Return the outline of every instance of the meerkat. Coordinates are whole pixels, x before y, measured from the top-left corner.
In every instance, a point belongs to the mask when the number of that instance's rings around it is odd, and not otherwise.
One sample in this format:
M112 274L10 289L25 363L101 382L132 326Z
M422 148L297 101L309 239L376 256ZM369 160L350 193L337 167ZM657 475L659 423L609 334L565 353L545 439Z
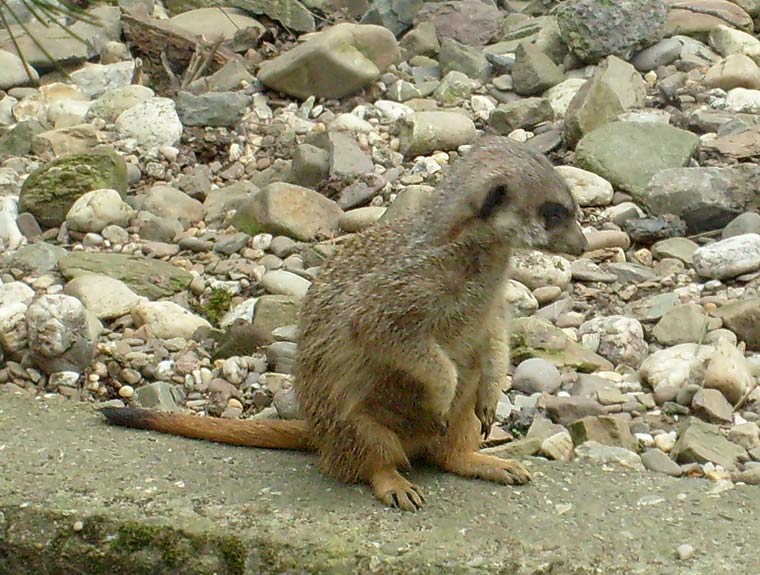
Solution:
M401 474L416 460L426 460L456 475L512 485L529 482L531 473L521 463L477 452L482 434L487 436L495 417L496 404L510 366L508 312L503 290L513 247L544 249L578 255L586 249L586 240L575 218L576 205L566 183L541 153L504 137L483 136L464 157L454 162L420 213L376 224L346 240L324 264L301 303L298 322L298 342L294 385L304 419L300 421L262 420L230 420L127 408L102 409L109 423L238 445L317 451L322 472L345 483L365 482L381 502L406 510L416 510L424 505L423 492Z

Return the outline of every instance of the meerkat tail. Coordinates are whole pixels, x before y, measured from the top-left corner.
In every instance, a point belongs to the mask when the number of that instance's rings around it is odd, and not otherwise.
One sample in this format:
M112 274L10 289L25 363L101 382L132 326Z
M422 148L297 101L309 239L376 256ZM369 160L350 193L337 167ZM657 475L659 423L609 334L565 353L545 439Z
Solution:
M215 442L240 446L307 451L315 449L309 438L305 422L300 420L237 420L172 413L168 413L136 408L103 408L99 410L105 416L108 423L112 425L148 430L195 439L203 439Z

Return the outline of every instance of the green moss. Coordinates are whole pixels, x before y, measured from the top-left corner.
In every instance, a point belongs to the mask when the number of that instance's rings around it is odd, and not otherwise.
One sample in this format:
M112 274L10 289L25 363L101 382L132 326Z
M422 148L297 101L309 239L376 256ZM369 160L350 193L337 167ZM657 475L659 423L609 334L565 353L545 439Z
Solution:
M228 571L232 575L243 575L245 570L247 555L245 544L237 538L232 536L219 537L218 543L219 549Z
M233 296L231 292L222 287L216 287L212 289L206 301L202 306L201 311L212 324L218 325L218 323L230 307Z

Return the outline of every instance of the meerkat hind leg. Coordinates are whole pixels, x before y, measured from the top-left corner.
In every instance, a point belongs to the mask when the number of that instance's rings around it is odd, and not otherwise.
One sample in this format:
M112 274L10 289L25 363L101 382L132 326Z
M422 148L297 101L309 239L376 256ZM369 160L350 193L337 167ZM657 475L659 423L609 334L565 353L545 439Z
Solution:
M431 454L435 463L445 470L463 477L480 479L507 485L517 485L526 483L531 480L531 474L524 465L515 460L500 458L478 452L480 423L473 413L468 410L464 413L460 413L454 425L450 427L447 436L441 439Z
M388 506L397 507L407 511L412 511L422 508L425 502L423 495L418 487L403 477L395 467L384 467L374 472L370 477L369 482L376 498Z

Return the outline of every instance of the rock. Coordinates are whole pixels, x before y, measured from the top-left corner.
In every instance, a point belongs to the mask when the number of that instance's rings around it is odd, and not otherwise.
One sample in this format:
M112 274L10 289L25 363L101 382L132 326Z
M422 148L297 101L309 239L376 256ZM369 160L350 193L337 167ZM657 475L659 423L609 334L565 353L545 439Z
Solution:
M197 36L203 36L208 41L212 42L220 37L228 41L232 41L237 33L245 31L249 34L252 40L256 40L267 31L260 22L240 9L228 6L222 7L212 7L200 8L181 13L169 18L168 22L174 27L179 28Z
M176 218L186 228L202 219L204 211L202 203L171 186L159 184L154 186L139 199L140 208L149 212L161 218Z
M359 146L355 138L349 134L337 132L331 132L326 135L326 140L323 147L330 153L329 176L350 180L365 174L373 173L374 167L372 160Z
M283 270L274 270L266 273L261 280L261 286L272 294L293 296L298 299L304 297L311 283L306 279L291 272Z
M421 21L415 28L404 35L400 42L400 45L405 54L405 59L408 59L415 55L433 57L440 51L440 44L435 25L429 21Z
M586 84L587 80L582 78L569 78L547 90L542 96L548 100L554 112L555 116L559 119L564 119L568 108L571 102L580 89Z
M129 313L133 306L141 299L122 281L101 275L93 274L86 274L69 281L64 288L64 293L80 300L88 311L92 312L99 320L111 320Z
M666 66L675 62L680 56L683 48L683 44L681 40L677 38L665 38L655 44L636 53L630 61L639 72L647 72L656 69L661 66Z
M728 439L732 442L748 450L754 449L760 445L760 427L754 422L747 422L735 425L729 430Z
M653 329L652 334L657 341L664 346L670 346L685 343L696 343L702 340L708 328L708 318L702 306L692 303L677 306L666 312Z
M126 227L135 211L124 201L118 191L111 189L102 189L85 193L76 200L66 215L66 222L69 229L83 233L90 232L100 233L106 226L115 225Z
M705 87L712 88L719 88L727 91L738 87L752 89L760 89L760 70L755 62L750 58L743 54L733 54L728 56L722 61L712 66L707 72L702 82Z
M655 352L644 360L639 369L639 373L643 380L651 386L656 392L658 388L670 388L674 390L673 397L678 390L687 384L697 384L701 383L705 370L704 364L708 353L712 351L704 346L699 346L695 344L688 343L678 345Z
M538 48L530 44L520 43L515 52L515 62L512 72L515 92L520 95L525 96L539 95L556 85L562 82L565 78L563 73L549 57Z
M617 280L617 276L612 273L604 271L599 265L588 259L582 258L573 261L571 265L572 278L576 281L585 281L610 283Z
M46 164L31 173L24 183L21 191L19 207L20 211L30 212L42 227L57 227L63 222L67 213L78 197L87 192L100 189L114 189L124 195L127 189L126 164L119 155L111 151L94 151L60 158Z
M587 416L572 422L569 426L569 430L576 447L590 440L591 441L610 446L622 447L631 451L637 451L638 444L636 438L632 435L627 422L622 417L604 416Z
M406 157L428 154L437 150L447 151L472 142L477 136L476 126L467 116L455 112L441 111L430 111L428 112L417 112L411 115L403 117L398 121L399 131L400 152Z
M203 202L204 221L208 224L221 222L224 218L227 212L231 210L236 210L249 201L260 191L258 187L251 183L243 181L244 182L236 182L220 188L210 191Z
M339 222L341 229L349 233L357 232L363 230L379 220L384 214L387 208L378 206L369 206L350 210L341 215Z
M157 381L143 386L135 390L134 398L134 402L141 407L161 411L170 412L179 410L178 402L181 397L180 393L175 386L163 381Z
M727 25L750 33L753 27L752 18L738 5L727 0L689 0L685 2L680 2L670 9L664 30L665 36L681 35L697 37L704 37L717 27L721 25Z
M750 233L760 234L760 215L756 212L745 212L732 220L723 230L721 234L722 239Z
M710 31L709 38L709 43L717 52L723 56L739 53L745 54L751 57L756 54L760 53L760 41L752 35L748 33L723 24L719 24Z
M721 392L715 389L700 389L694 396L691 405L694 414L709 422L718 424L725 423L731 423L733 420L733 409Z
M15 197L10 196L0 197L0 252L5 250L14 251L19 247L27 242L19 227L17 222L18 216L18 205Z
M3 284L0 284L0 308L17 303L21 303L28 305L32 300L35 294L34 290L21 281L14 281Z
M746 344L749 349L756 350L760 350L760 298L751 298L725 305L718 309L714 314L722 320L725 327L726 327L736 334L738 338Z
M653 215L674 214L685 220L690 233L698 233L721 228L742 212L759 208L760 204L751 190L760 185L760 167L748 163L733 166L665 169L654 175L648 185L636 195L637 200Z
M26 316L28 307L25 302L17 301L0 306L0 357L4 351L8 354L16 354L25 349L28 345L28 334Z
M339 231L339 221L342 211L338 205L315 191L291 184L277 182L271 184L264 190L254 196L240 207L233 221L234 226L252 236L262 232L281 234L304 241L311 241L320 237L329 237Z
M177 146L181 139L183 127L177 114L175 102L169 98L156 97L144 100L122 112L115 121L115 127L121 138L132 138L149 154L155 155L162 146Z
M677 464L664 452L656 447L645 451L641 456L642 463L646 469L652 471L669 475L673 477L680 477L683 473L681 467Z
M532 290L542 287L553 286L564 288L569 284L571 277L571 268L568 260L559 255L548 254L535 250L519 250L514 253L511 261L510 276Z
M648 354L648 347L645 340L642 325L635 319L619 315L595 318L582 324L578 332L582 342L586 341L588 335L598 339L599 343L595 351L616 365L624 364L637 369Z
M143 257L112 253L90 253L81 251L70 253L60 258L59 267L61 274L68 280L87 274L95 274L107 276L122 281L137 294L152 299L170 296L177 292L185 289L190 284L192 277L188 272L167 262Z
M297 146L293 155L293 172L297 183L302 186L307 187L316 187L328 177L330 168L331 158L329 151L313 145L304 143Z
M594 441L587 441L576 448L576 455L580 461L589 461L598 465L602 465L617 464L624 467L636 470L644 470L640 456L632 451L621 447L603 445Z
M150 99L154 97L154 92L150 88L136 84L108 90L90 104L87 114L87 119L100 118L109 122L113 123L120 114L133 106Z
M97 334L96 327L92 325L85 308L79 300L71 296L59 294L41 296L29 306L26 313L27 326L29 339L28 343L33 364L47 374L63 371L71 371L81 374L89 365L94 356Z
M631 122L612 122L597 129L585 136L577 145L575 160L578 166L602 176L616 187L631 193L637 199L641 191L645 190L653 176L663 169L686 166L699 146L699 137L689 132L663 124Z
M566 367L571 367L579 371L589 372L599 369L607 370L612 369L612 364L600 356L587 350L573 341L560 329L545 321L534 318L517 318L512 323L512 331L510 335L512 356L516 362L533 357L543 358L551 362L559 368Z
M512 279L508 279L504 287L504 296L507 301L512 314L516 317L524 317L532 315L538 308L538 302L529 289L521 283Z
M292 49L271 60L262 63L257 78L269 88L302 99L312 96L324 98L340 98L353 93L379 78L380 74L397 58L397 46L395 38L390 31L379 26L341 23L324 30Z
M718 279L733 278L743 274L754 272L760 269L760 234L743 234L718 241L698 248L693 255L693 265L698 274L707 278Z
M465 45L450 38L443 38L441 42L440 53L438 57L439 64L444 75L446 75L453 71L456 71L464 74L468 77L476 80L485 81L491 76L492 71L491 66L483 52L477 48Z
M574 447L572 439L570 435L571 434L564 430L553 434L542 441L540 450L540 454L551 460L558 461L567 461L571 459Z
M15 251L12 255L9 263L13 266L20 269L36 273L49 271L57 267L60 259L69 252L63 248L43 242L24 246Z
M743 354L730 341L721 338L715 344L715 351L710 358L705 374L703 386L707 389L717 389L733 405L738 404L755 386L755 379L752 375L752 371Z
M171 301L142 301L132 308L131 312L133 319L138 326L147 325L156 338L169 339L176 337L191 339L196 331L201 328L211 328L211 324L207 320L192 313L186 309Z
M96 98L111 90L122 88L130 86L134 71L135 63L130 60L106 65L87 62L83 67L71 73L70 77L72 81L88 99Z
M405 188L401 191L393 202L388 208L380 220L385 221L391 219L404 217L410 214L417 213L421 211L429 199L434 189L432 186L414 185Z
M614 56L610 56L598 65L593 75L576 93L568 105L565 115L564 137L569 147L574 147L583 136L615 119L626 110L644 105L646 96L646 84L635 68L630 64Z
M211 92L199 95L195 95L187 91L179 91L177 103L177 114L184 126L193 126L234 127L243 117L251 100L250 95L234 92Z
M603 0L575 0L561 5L557 12L557 20L562 39L577 56L587 63L594 63L609 55L615 55L627 59L633 51L641 49L653 44L661 38L668 13L668 4L662 0L619 0L615 2L607 2Z
M513 388L528 394L545 392L551 394L557 392L561 386L561 377L559 371L551 362L538 358L532 358L523 361L518 365L513 375L512 382Z
M571 193L579 206L583 207L596 206L606 206L610 204L612 200L614 192L612 185L605 179L593 173L571 166L558 166L554 169L558 171L570 188Z
M97 133L94 127L88 123L75 126L50 130L34 135L31 142L31 151L36 155L46 158L69 154L78 154L83 153L95 147L98 143Z
M732 443L724 438L717 426L702 421L694 417L690 417L683 422L678 431L678 439L672 454L677 463L704 463L711 462L728 470L735 469L739 458L746 457L746 451L741 447Z
M519 128L530 129L542 123L554 120L554 112L548 101L543 98L525 98L509 103L500 105L491 112L488 119L489 124L498 134L507 135Z
M7 90L14 87L35 84L39 81L39 75L35 69L31 66L26 67L21 59L16 54L8 52L4 50L0 50L0 67L3 71L3 75L0 79L0 89Z
M673 237L658 241L651 248L652 254L655 259L674 258L682 261L687 264L691 264L694 253L699 246L694 242L686 238Z
M428 22L432 23L439 39L450 38L469 46L485 46L501 39L503 34L503 16L495 6L475 0L448 0L443 2L427 2L420 8L414 20L415 25Z
M287 387L274 394L273 400L273 404L276 409L278 414L281 419L290 420L302 419L303 417L300 411L299 403L293 387Z
M738 87L730 90L727 95L725 101L725 109L730 112L752 114L760 113L760 90L748 89Z
M277 328L294 324L296 321L298 299L292 296L276 295L265 295L258 298L255 305L252 322L255 330L262 338L262 345L268 345L275 341L271 333Z

